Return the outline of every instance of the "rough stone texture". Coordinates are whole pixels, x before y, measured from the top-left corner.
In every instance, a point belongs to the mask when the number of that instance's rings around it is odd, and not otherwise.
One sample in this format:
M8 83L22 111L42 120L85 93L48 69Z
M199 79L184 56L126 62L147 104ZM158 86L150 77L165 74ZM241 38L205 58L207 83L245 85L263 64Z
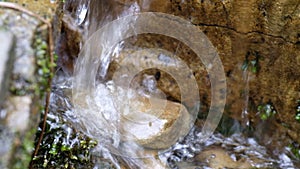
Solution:
M11 2L19 5L47 19L51 19L55 13L56 8L58 4L62 2L63 1L55 0L45 0L47 1L39 0L4 0L7 2Z
M0 121L0 141L1 145L0 152L0 168L6 169L7 168L26 168L31 159L34 143L35 133L37 129L40 115L40 109L42 105L43 99L40 94L35 93L39 90L38 81L39 76L37 73L37 67L36 63L37 61L35 57L36 51L33 47L33 45L36 40L38 32L42 40L46 39L45 33L47 29L43 29L45 25L43 25L35 18L14 10L0 8L0 29L9 30L16 37L16 44L13 50L9 57L13 57L15 54L15 59L13 63L13 68L6 68L6 71L10 71L11 75L5 80L9 81L9 88L5 89L8 94L6 99L0 111L1 112ZM8 39L4 41L3 42L7 43Z
M219 52L227 76L228 92L226 113L230 114L237 119L241 119L241 113L247 105L248 109L250 122L255 124L259 122L256 114L258 105L264 103L269 102L273 103L278 113L275 118L280 127L284 128L281 124L288 124L282 135L288 135L294 140L300 142L299 132L300 126L294 119L296 102L299 98L300 80L300 73L299 64L300 57L299 42L300 14L299 1L288 0L284 1L259 1L255 0L249 1L202 1L193 0L181 2L172 1L172 9L170 12L188 19L206 33ZM257 59L259 63L259 69L257 73L250 72L248 68L248 79L244 80L242 66L247 56L249 60ZM246 100L245 89L249 94L249 102L245 104ZM248 90L245 86L249 85Z
M0 61L1 59L0 66L0 107L2 106L7 94L9 82L10 75L12 68L12 64L14 59L14 55L12 51L12 49L14 46L14 39L12 34L8 32L4 31L0 31L0 39L2 39L2 41L0 41Z
M296 102L300 97L300 71L299 67L300 63L300 50L299 46L300 38L300 12L299 1L288 0L286 1L259 1L255 0L249 1L205 1L193 0L181 1L171 0L171 7L162 11L182 17L190 21L206 34L216 48L223 63L228 85L226 113L242 122L249 120L252 125L256 125L261 122L259 118L256 114L258 105L270 102L274 105L278 113L275 117L277 126L284 129L280 129L282 135L286 135L285 140L288 138L300 142L300 138L299 134L300 124L295 121L295 110ZM191 67L198 82L202 105L201 111L207 111L210 103L210 84L209 79L202 64L186 46L176 43L167 43L171 41L164 37L152 37L148 35L143 35L134 44L143 47L161 47L175 53L181 58ZM176 100L179 100L180 92L177 87L173 87L173 91L164 90L166 83L160 83L171 79L165 78L161 78L158 82L160 88ZM253 60L257 60L257 72L252 72L249 65L247 71L241 69L245 60L249 61ZM154 2L150 11L158 10L162 5L156 6ZM249 114L244 119L242 113L246 108ZM287 141L283 141L281 136L282 144L287 144ZM269 133L263 133L272 136L276 136ZM175 83L168 86L176 86ZM165 1L167 6L169 2Z

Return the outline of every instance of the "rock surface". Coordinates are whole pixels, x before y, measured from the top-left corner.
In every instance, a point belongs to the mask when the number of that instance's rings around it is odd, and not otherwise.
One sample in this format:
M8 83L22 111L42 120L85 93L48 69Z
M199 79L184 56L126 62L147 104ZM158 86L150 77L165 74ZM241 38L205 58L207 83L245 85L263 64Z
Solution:
M278 113L275 117L278 124L282 129L281 135L286 135L286 140L290 138L295 141L300 142L300 136L299 134L300 124L295 121L295 109L296 103L300 96L299 90L300 86L300 68L299 70L300 58L299 38L300 14L299 1L288 0L284 1L277 0L259 1L254 0L250 1L203 1L192 0L182 2L176 1L172 1L172 7L169 12L187 19L197 26L205 33L217 49L227 75L227 82L228 86L227 95L227 108L225 112L236 119L244 122L249 120L251 124L256 125L260 120L257 116L257 107L262 104L269 102L273 104ZM201 100L205 105L209 105L209 97L202 97ZM210 96L202 88L200 84L200 96ZM243 120L241 113L246 110L248 113ZM183 53L184 58L191 58L185 53ZM246 71L242 66L248 63ZM203 74L196 70L196 74ZM251 65L251 60L254 65Z
M4 31L0 31L0 39L2 39L2 41L0 43L0 61L1 59L0 66L0 97L1 95L0 102L0 108L3 104L3 102L7 96L10 79L10 74L12 69L12 65L14 58L13 48L15 44L13 36L11 33Z
M62 3L62 1L54 0L47 0L43 1L39 0L5 0L5 2L11 2L23 7L29 10L29 11L33 11L36 14L43 17L43 18L48 19L52 19L55 13L57 5L60 3Z
M224 149L220 148L210 148L203 151L194 158L199 162L208 163L208 166L215 169L227 168L244 169L248 169L252 167L249 162L248 163L245 159L241 159L237 161L234 161L230 156Z
M75 106L74 111L79 120L86 128L82 131L100 142L105 138L105 140L113 140L113 143L108 143L108 147L113 146L119 149L123 142L126 144L139 144L141 149L147 148L157 150L166 149L175 144L178 139L183 137L188 133L194 122L193 115L190 114L184 105L167 100L164 98L160 98L144 95L135 90L123 88L110 81L105 85L99 84L94 91L89 94L89 91L77 90L73 90L73 103Z
M167 1L163 4L153 2L150 6L149 11L160 11L176 15L187 19L205 33L216 48L222 61L227 78L227 104L225 113L238 120L245 126L248 122L255 127L261 121L257 115L259 105L270 103L274 106L278 113L275 117L278 124L282 129L282 134L295 141L300 142L300 134L299 136L300 124L295 119L297 101L300 97L299 88L300 90L300 50L299 46L300 38L299 33L300 27L300 10L298 1L288 0L283 2L279 0L273 1L258 1L254 0L245 2L235 1L210 1L206 0L202 1L194 0L180 1L172 0L171 2ZM188 64L197 80L202 105L201 110L202 113L208 112L211 100L210 85L210 79L202 63L190 49L183 44L172 39L173 43L169 43L170 39L163 36L141 35L128 42L142 48L160 48L165 49L175 54ZM181 93L176 82L167 76L161 71L161 77L157 82L159 88L174 100L181 101L180 95ZM156 71L150 72L149 70L148 74L155 75ZM160 8L164 6L172 6L169 8ZM287 140L284 144L288 144Z
M34 140L36 132L37 131L42 104L44 92L43 90L47 86L40 86L40 80L43 76L38 73L38 68L36 54L42 50L35 46L34 47L36 40L42 41L46 39L47 29L35 18L21 12L15 10L0 8L0 28L12 32L4 35L1 32L1 42L5 42L8 46L12 41L12 34L15 38L16 45L12 47L11 51L7 54L9 58L14 58L13 62L10 64L4 59L0 60L1 64L6 64L6 66L0 68L5 68L6 76L4 80L9 86L4 92L8 93L4 102L1 106L0 127L0 143L3 143L0 149L0 168L26 168L31 160L32 153L34 145ZM1 92L1 99L5 99L4 98ZM1 52L5 52L4 48ZM6 46L2 44L1 47Z
M121 125L123 129L123 133L122 134L126 140L131 140L135 141L139 144L146 148L155 149L166 149L175 144L178 139L185 136L189 131L193 123L189 120L191 120L191 116L183 105L165 100L153 98L149 99L147 98L140 99L142 104L138 104L138 102L135 102L135 105L132 105L134 111L130 111L127 115L126 113L121 120Z

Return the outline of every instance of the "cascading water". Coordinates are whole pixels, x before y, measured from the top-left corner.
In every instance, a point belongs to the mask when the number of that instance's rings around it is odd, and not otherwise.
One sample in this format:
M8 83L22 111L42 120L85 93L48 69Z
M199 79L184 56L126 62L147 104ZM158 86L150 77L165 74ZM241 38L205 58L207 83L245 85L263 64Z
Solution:
M63 112L66 119L71 122L73 127L81 131L92 138L96 138L98 145L93 151L93 156L99 159L105 159L111 163L116 168L163 168L167 167L174 168L213 168L210 160L215 158L215 152L210 154L211 158L202 158L201 153L207 152L210 148L219 150L228 152L220 155L221 161L223 160L223 167L234 168L238 165L261 168L296 168L291 159L286 155L290 152L288 149L277 157L270 155L266 148L260 145L252 138L247 138L240 134L235 134L229 137L226 137L220 134L215 134L205 142L200 142L204 134L200 128L203 124L193 126L186 138L180 137L178 141L161 151L149 151L139 145L135 139L136 135L126 135L122 123L122 116L130 120L134 119L138 116L133 112L146 105L140 98L141 96L150 99L151 105L158 109L162 101L166 101L166 96L156 85L156 76L152 75L146 75L141 77L141 86L132 83L130 89L124 87L118 79L108 78L110 65L115 60L122 59L122 54L128 56L138 53L139 56L145 54L152 56L152 49L127 48L122 41L102 57L99 64L95 62L98 60L80 60L83 62L77 62L75 69L79 69L83 65L88 65L84 74L75 74L76 78L70 77L67 79L61 75L57 75L51 100L52 112L56 111L55 105L62 102L66 108ZM94 32L109 22L120 17L146 10L151 1L103 1L99 2L95 1L80 1L70 0L66 6L72 3L78 3L78 8L71 14L76 20L76 24L85 27L88 31L84 33L83 42L89 38ZM163 51L164 55L160 55L157 58L167 62L173 63L177 66L182 64L176 60L176 54ZM141 117L148 126L154 125L158 126L157 130L165 123L154 118L157 118L150 115L146 115ZM136 134L142 137L146 137L152 133L147 133L145 128L145 132L134 130L132 134ZM100 161L95 160L94 168L109 168ZM245 91L248 91L248 74L245 70ZM70 90L80 86L80 92L70 95ZM87 81L81 84L76 84L78 77ZM248 107L248 94L245 92L245 107ZM95 90L91 90L87 86L91 83L95 84ZM88 75L92 72L98 76L90 79ZM160 99L159 101L151 100L153 96ZM247 115L247 108L243 111L243 115ZM135 103L128 106L128 100ZM124 77L116 76L123 80L129 77ZM100 2L101 10L97 9ZM129 141L123 138L124 136L128 137ZM71 99L57 99L66 97ZM232 166L225 163L234 163ZM63 84L59 77L63 78ZM225 160L228 155L229 161ZM99 68L94 66L100 64ZM94 43L100 43L98 40ZM117 34L121 32L114 32ZM73 87L71 84L73 80ZM87 52L89 54L95 54Z

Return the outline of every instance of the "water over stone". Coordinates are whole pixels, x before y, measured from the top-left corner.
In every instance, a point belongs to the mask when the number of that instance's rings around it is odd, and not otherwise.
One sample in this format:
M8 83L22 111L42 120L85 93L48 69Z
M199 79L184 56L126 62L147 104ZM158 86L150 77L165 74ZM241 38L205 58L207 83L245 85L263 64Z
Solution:
M136 110L129 113L123 116L122 129L123 127L125 138L131 139L135 141L139 144L146 148L155 149L164 149L168 148L174 144L180 137L184 137L188 132L190 128L190 120L191 116L184 106L180 104L169 101L153 98L148 99L142 99L142 105L134 106ZM153 101L158 103L166 106L161 109L155 108Z
M286 137L276 138L280 144L276 148L281 149L291 141L299 139L298 129L300 125L295 122L293 113L296 100L299 95L297 88L299 88L299 69L297 69L299 62L299 51L297 29L293 29L299 24L299 8L295 8L294 12L288 17L284 17L284 13L288 12L295 5L295 1L290 0L283 2L276 1L272 2L251 1L247 2L225 1L173 1L170 3L165 3L166 1L160 3L152 2L150 6L150 10L164 12L174 14L185 18L203 30L217 48L224 64L227 75L227 82L229 82L228 99L228 105L226 112L235 119L242 121L241 111L249 106L248 112L245 124L253 123L254 126L261 122L257 115L257 106L262 102L267 102L271 100L276 103L278 108L282 114L280 116L276 116L277 122L285 121L286 123L277 123L280 128L280 136L287 135ZM198 83L202 104L202 112L206 112L211 98L209 91L210 85L210 77L206 73L200 61L195 59L194 54L185 46L163 37L147 35L142 35L135 39L135 45L150 48L161 47L169 50L185 60L193 71ZM122 7L123 1L111 1L111 3L105 3L98 1L93 1L94 5L90 7L90 12L86 18L86 23L94 21L98 19L98 22L89 24L92 29L91 33L99 28L100 21L108 22L122 12ZM257 73L249 72L249 93L245 92L245 83L242 75L244 70L241 69L243 62L248 59L249 64L254 59L259 60L259 69ZM162 72L160 80L169 92L171 96L171 100L180 100L180 92L174 83L169 83ZM108 6L99 11L97 5ZM273 77L283 77L285 80L279 80ZM128 0L127 7L134 2ZM120 2L118 5L114 6L114 2ZM249 103L245 104L245 98L247 98ZM291 32L285 31L288 26ZM154 70L151 75L155 75L156 70ZM289 123L288 127L282 125ZM106 11L106 9L111 9L111 11ZM283 8L285 12L280 9Z

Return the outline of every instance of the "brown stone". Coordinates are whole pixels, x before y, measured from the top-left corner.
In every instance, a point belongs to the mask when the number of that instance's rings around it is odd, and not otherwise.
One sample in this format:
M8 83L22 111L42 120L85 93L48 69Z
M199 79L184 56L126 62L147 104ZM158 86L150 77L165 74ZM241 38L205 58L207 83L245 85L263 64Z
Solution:
M165 100L153 98L149 99L145 98L141 98L140 101L136 101L134 105L130 105L132 106L134 111L131 111L127 114L123 115L121 122L121 125L123 129L122 135L124 140L131 140L135 141L139 144L146 148L155 149L165 149L176 143L179 138L185 136L188 132L191 126L191 116L183 105Z
M244 159L241 159L237 161L234 161L230 156L224 149L220 148L210 148L203 151L195 157L195 160L202 162L208 163L209 167L217 169L222 168L228 168L243 169L247 169L252 167L250 163Z

